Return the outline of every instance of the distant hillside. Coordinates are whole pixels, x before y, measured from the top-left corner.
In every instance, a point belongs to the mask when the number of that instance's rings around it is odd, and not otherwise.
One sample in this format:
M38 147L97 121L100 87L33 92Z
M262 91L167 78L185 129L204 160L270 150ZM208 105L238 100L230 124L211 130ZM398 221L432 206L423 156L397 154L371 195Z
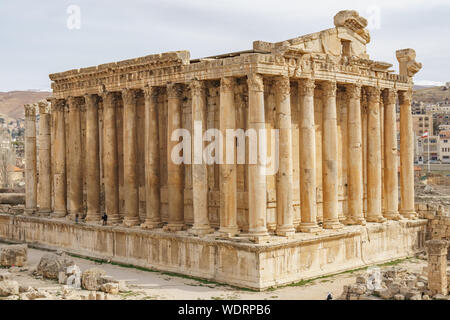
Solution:
M433 87L416 89L414 87L413 100L417 101L421 101L427 103L434 103L441 102L446 100L450 101L450 89L447 89L443 86L435 86Z
M0 113L15 119L24 117L24 104L33 103L45 98L51 95L51 92L24 91L11 91L9 92L0 92Z

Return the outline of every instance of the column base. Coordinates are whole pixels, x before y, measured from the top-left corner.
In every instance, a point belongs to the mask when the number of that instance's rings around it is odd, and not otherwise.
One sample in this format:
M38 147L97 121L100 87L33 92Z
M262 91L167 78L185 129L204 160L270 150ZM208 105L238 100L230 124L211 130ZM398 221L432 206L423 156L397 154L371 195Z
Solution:
M139 217L125 217L122 223L123 226L128 227L132 227L136 226L140 224L140 220Z
M119 224L121 221L122 220L119 214L114 214L116 215L112 215L110 216L108 215L107 223Z
M383 214L385 218L389 220L393 220L398 221L403 219L403 217L397 212L386 212Z
M276 234L279 236L289 237L294 235L295 233L295 229L293 225L283 225L276 228Z
M86 222L91 223L95 223L102 222L101 215L98 213L94 213L96 214L88 214L85 219Z
M188 230L188 233L195 235L200 236L212 233L214 232L214 229L209 226L193 226L192 228Z
M367 222L382 223L386 222L387 220L386 218L380 215L375 215L377 216L368 216L366 219Z
M326 229L333 229L335 230L343 228L343 225L338 221L326 221L324 222L323 223L323 228Z
M163 227L164 232L165 231L172 232L181 231L185 229L185 224L183 223L169 223Z
M54 211L49 215L53 218L63 218L67 215L67 211Z
M316 224L318 223L308 222L304 222L306 223L301 223L299 227L300 232L311 233L317 232L321 231L321 228Z
M39 209L37 213L38 213L39 216L45 217L49 217L51 212L51 209Z
M150 219L146 219L140 226L141 228L146 229L152 229L161 228L164 224L163 222L159 221L154 221Z
M32 216L33 215L37 212L37 208L25 208L24 210L24 214L28 216Z
M362 226L366 225L366 220L364 218L360 217L348 217L344 222L345 225L362 225Z
M417 213L415 211L407 210L400 210L401 217L402 215L404 218L413 220L418 219Z
M228 237L232 237L238 235L239 233L238 227L236 226L234 227L220 227L218 231L221 235L222 236Z

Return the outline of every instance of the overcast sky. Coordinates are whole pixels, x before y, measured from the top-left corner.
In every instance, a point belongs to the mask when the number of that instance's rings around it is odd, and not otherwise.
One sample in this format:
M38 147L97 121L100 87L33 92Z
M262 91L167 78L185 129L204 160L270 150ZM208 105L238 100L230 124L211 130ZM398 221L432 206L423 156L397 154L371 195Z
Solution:
M333 27L333 17L339 10L354 9L371 21L371 42L367 47L371 59L393 63L397 71L395 51L402 48L415 48L418 61L423 63L423 68L415 77L416 84L450 81L450 0L331 1L273 0L73 0L0 0L0 91L36 89L44 90L51 88L48 74L156 53L177 50L190 50L192 58L250 49L254 40L279 41ZM77 7L80 11L80 29L77 24Z

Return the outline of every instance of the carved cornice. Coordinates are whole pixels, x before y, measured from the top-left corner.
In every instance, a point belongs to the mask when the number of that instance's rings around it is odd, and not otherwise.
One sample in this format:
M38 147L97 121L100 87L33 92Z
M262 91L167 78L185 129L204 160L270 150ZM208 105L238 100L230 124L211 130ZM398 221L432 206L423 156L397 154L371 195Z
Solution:
M175 83L171 83L167 85L167 95L169 99L173 98L174 99L180 98L183 92L183 88L181 84Z
M386 104L394 104L396 103L397 95L397 91L394 89L384 89L383 92L382 96L383 98L383 103Z
M36 104L26 104L24 105L25 111L25 116L30 117L35 117L36 115Z
M399 101L400 105L411 105L412 99L412 89L411 89L407 91L399 91L398 94Z
M263 76L259 74L254 73L247 75L247 79L248 89L249 91L258 92L264 92L264 87Z
M299 81L299 95L305 96L314 96L315 83L313 79L303 79Z
M229 93L234 92L234 88L235 80L233 77L223 77L222 79L221 77L220 87L220 91L226 93L224 92L228 92Z
M326 81L321 84L322 89L322 93L324 97L336 97L337 87L337 85L335 81Z

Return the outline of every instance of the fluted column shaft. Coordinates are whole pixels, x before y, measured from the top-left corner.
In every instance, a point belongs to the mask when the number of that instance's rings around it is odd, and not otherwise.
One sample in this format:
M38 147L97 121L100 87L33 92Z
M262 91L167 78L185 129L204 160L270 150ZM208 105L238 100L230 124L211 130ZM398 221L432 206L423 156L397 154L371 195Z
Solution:
M101 220L100 205L100 167L99 144L99 129L98 108L99 96L90 94L85 96L86 108L86 171L87 185L86 183L87 191L87 210L86 221L97 222Z
M361 86L357 84L350 84L346 86L346 91L348 107L348 215L345 224L365 224L365 220L363 216L363 177L362 154L362 137L361 114Z
M276 234L282 236L289 236L295 233L295 229L293 223L294 210L293 209L293 167L292 158L293 154L292 147L292 132L291 113L290 90L290 82L289 78L284 76L276 79L275 82L276 106L276 121L279 132L279 166L277 174L276 186L277 202L277 219Z
M314 91L315 85L313 79L307 79L299 81L299 94L300 106L299 110L300 132L299 157L300 155L300 191L301 215L300 232L314 232L319 230L317 222L316 184L316 152L314 110Z
M167 84L168 106L167 145L167 149L168 191L168 197L169 201L168 205L169 215L169 221L165 229L169 231L178 231L184 229L184 184L183 186L184 174L183 165L175 163L172 158L172 152L179 141L172 141L172 135L175 130L182 128L182 122L181 102L182 88L180 84Z
M206 125L206 100L205 83L194 79L190 84L192 103L192 128L193 132L192 147L192 192L193 212L194 220L193 225L189 232L193 234L200 235L211 233L213 230L210 226L208 214L208 188L207 169L206 164L203 160L203 132Z
M102 95L103 101L103 107L104 137L103 141L104 153L104 174L105 196L105 210L108 217L108 221L115 223L120 221L119 208L118 170L118 159L117 138L116 115L118 98L118 94L114 92L107 92Z
M160 156L159 145L159 129L158 110L156 101L159 90L157 87L148 86L144 88L145 108L145 179L146 201L146 219L142 227L151 229L160 227L162 225L160 207L160 164L159 160Z
M69 186L69 201L70 219L74 220L77 214L81 219L83 211L83 198L82 163L81 140L81 127L80 110L84 99L81 97L69 97L68 101L69 103L69 136L71 156L69 160L70 166L69 177L70 181Z
M249 154L257 152L255 163L248 163L248 196L249 224L249 234L256 237L267 235L266 216L267 197L266 192L266 181L264 161L263 156L259 150L261 150L261 142L266 143L265 139L261 139L261 135L265 135L265 121L264 98L264 92L263 77L258 74L250 74L247 79L249 100L248 113L248 130L253 130L258 138L257 144L259 148L252 148L255 150L249 150Z
M400 158L401 164L400 168L401 190L401 198L400 213L407 218L416 218L414 195L414 138L412 114L411 110L412 90L404 91L399 92L400 112Z
M384 148L385 146L384 158L385 163L384 170L384 184L383 189L386 207L385 208L384 216L389 219L400 219L400 216L398 212L398 175L397 152L396 118L395 104L397 95L395 89L385 89L383 93L384 109L385 116L384 123Z
M50 105L47 101L42 101L38 103L40 116L39 125L39 174L38 197L38 201L39 213L44 216L48 216L51 211L51 143L50 126L51 122Z
M36 136L36 105L32 104L28 104L24 106L25 108L25 214L30 215L34 214L37 209L37 181Z
M338 129L337 124L336 93L337 89L335 81L322 83L323 105L323 130L322 153L323 206L323 227L327 229L338 229L343 227L339 221L338 210L338 188L339 184L338 175Z
M227 141L226 136L226 130L235 130L236 124L236 113L234 101L234 78L221 78L220 95L220 129L223 137L222 150L222 157L223 162L220 166L220 175L219 179L220 183L220 227L219 231L228 235L234 235L238 233L237 220L237 177L235 157L232 163L227 163L227 154L226 149L231 147L235 151L235 145L234 141ZM232 147L227 145L228 142L233 143Z
M54 148L54 172L53 176L54 194L54 207L52 216L59 218L66 216L67 212L66 183L66 143L65 120L65 107L66 101L63 99L52 99L52 112L55 118L55 136L53 148Z
M383 222L385 219L382 214L382 181L381 136L380 102L381 94L381 90L376 87L368 87L366 89L368 97L368 112L367 159L367 221L372 222Z
M136 113L137 95L137 91L132 89L124 89L122 92L122 96L124 108L123 116L124 130L123 140L124 162L124 218L123 225L130 227L140 224L139 213L139 198L138 189L137 166L137 117Z

